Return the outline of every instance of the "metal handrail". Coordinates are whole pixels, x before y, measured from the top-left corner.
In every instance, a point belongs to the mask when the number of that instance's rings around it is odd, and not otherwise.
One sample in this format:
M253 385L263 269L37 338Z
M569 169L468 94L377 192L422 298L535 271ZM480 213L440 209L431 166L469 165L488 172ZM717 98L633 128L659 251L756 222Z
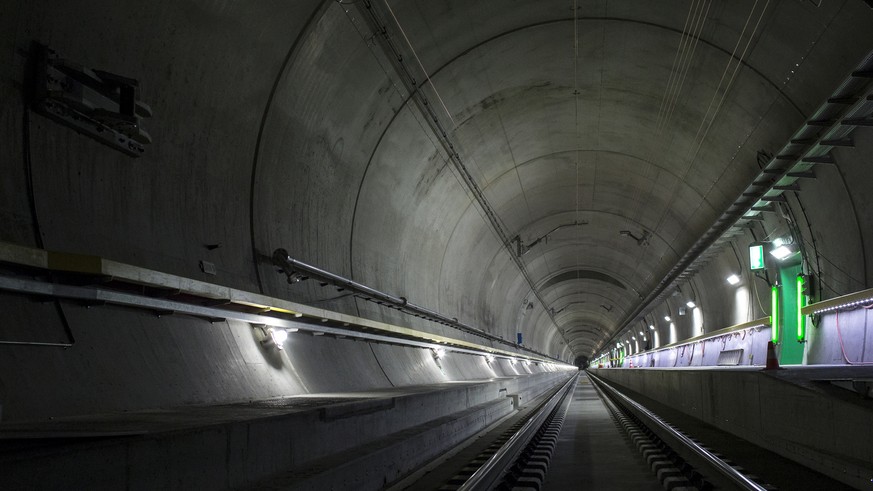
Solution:
M745 490L766 491L766 488L756 483L708 450L670 426L648 409L616 390L600 378L588 372L588 376L620 401L624 405L633 409L647 419L649 423L668 433L670 437L676 440L705 461L733 483Z
M459 487L457 491L468 491L484 489L491 489L496 481L503 476L508 468L512 466L515 461L548 416L575 387L579 374L577 373L542 406L535 415L530 418L513 436L466 481Z
M153 297L138 293L132 293L96 287L89 287L48 282L20 277L12 277L0 274L0 291L9 291L27 295L82 301L88 304L108 304L143 309L158 313L170 313L190 315L212 321L229 319L256 325L260 325L311 332L319 332L332 335L398 345L435 349L446 349L456 352L474 355L492 354L497 357L514 358L512 352L467 342L467 347L428 341L424 338L414 339L332 326L322 322L310 325L295 317L291 318L269 313L249 313L217 306L207 306L175 300ZM64 344L34 343L28 345L70 347ZM24 344L12 341L0 344ZM546 361L531 357L532 361Z
M745 330L750 329L770 327L770 316L748 322L727 327L680 341L672 343L648 350L643 350L636 353L625 355L625 358L635 357L639 355L652 354L671 349L689 345L698 342L712 340L726 335Z
M273 264L281 268L283 273L287 275L290 281L298 280L304 277L311 278L355 293L365 299L382 304L388 304L397 309L426 319L435 322L455 328L461 331L481 337L485 339L554 360L559 362L557 358L511 342L482 330L464 323L455 318L451 318L433 310L410 302L404 297L393 295L379 290L296 259L292 258L286 250L281 248L275 250L273 254Z

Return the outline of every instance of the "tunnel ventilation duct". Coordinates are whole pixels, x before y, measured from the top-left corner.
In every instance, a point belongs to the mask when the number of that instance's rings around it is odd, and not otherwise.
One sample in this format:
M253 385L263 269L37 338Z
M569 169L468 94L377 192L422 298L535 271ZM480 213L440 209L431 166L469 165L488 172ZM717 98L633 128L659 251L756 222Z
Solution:
M82 134L133 157L138 157L145 152L145 145L151 143L151 137L140 125L141 118L151 117L151 108L137 99L139 88L137 80L104 71L88 68L60 58L55 51L44 45L34 42L29 59L31 90L30 107L35 111Z
M288 278L289 283L295 283L305 279L315 279L325 286L329 284L335 287L353 292L356 297L394 308L402 312L434 322L455 328L461 331L492 341L548 358L555 358L531 349L523 347L474 327L461 322L456 318L451 318L437 312L410 302L404 297L392 295L308 264L290 257L285 249L276 249L273 254L273 262Z

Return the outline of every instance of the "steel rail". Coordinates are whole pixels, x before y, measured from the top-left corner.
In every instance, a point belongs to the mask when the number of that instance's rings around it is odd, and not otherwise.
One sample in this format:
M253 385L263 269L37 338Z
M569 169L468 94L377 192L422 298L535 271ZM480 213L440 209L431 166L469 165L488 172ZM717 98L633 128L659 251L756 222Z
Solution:
M550 414L558 407L575 388L579 373L572 377L547 401L526 422L514 435L465 482L459 487L457 491L469 491L487 489L492 489L511 467Z
M658 416L640 404L614 389L602 379L589 372L588 376L596 383L600 389L605 390L615 400L626 407L632 409L650 424L665 432L672 438L696 455L734 484L745 490L767 491L767 488L756 483L730 465L710 451L695 442L666 423Z

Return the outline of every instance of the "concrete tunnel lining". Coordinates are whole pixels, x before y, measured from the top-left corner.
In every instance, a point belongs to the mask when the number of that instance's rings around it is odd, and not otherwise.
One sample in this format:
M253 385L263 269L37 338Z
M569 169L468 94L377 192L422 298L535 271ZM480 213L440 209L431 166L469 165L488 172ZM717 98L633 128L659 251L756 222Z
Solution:
M523 260L536 286L568 269L600 271L629 287L625 293L590 280L566 282L542 292L547 302L520 316L523 301L533 295L506 247L494 233L378 45L370 41L358 6L324 1L269 2L254 6L184 0L161 7L74 2L17 2L6 19L0 112L5 170L0 196L0 241L87 254L448 336L458 332L307 282L289 286L267 258L281 246L297 258L407 298L511 341L520 331L525 345L566 361L591 356L619 329L622 313L629 312L758 172L757 151L778 149L873 46L867 27L872 16L861 0L816 6L810 2L769 2L730 91L695 160L688 162L716 89L748 15L759 13L750 1L717 5L708 16L669 125L657 128L686 9L665 9L649 2L581 2L576 23L566 2L521 1L508 8L477 2L391 2L425 70L417 79L431 81L457 124L448 126L472 175L510 234L530 239L578 216L592 222L562 239L539 244ZM294 335L283 358L262 349L251 326L237 322L220 323L63 301L43 305L2 293L2 338L59 341L67 321L78 340L71 350L28 351L0 345L0 387L3 422L221 403L294 395L447 383L520 373L509 366L489 372L479 359L459 355L438 368L427 350ZM856 147L834 150L839 165L820 168L785 205L792 224L776 213L738 237L709 264L643 319L654 326L653 340L695 336L694 318L676 314L689 296L698 301L706 331L766 316L767 291L744 276L744 309L723 278L748 266L741 254L747 242L801 231L828 298L866 288L872 279L868 263L872 206L868 196L870 129L855 132ZM47 42L71 60L137 78L155 115L143 123L155 140L143 157L134 161L35 114L26 120L20 89L24 50L33 39ZM583 300L552 321L546 311L576 294ZM618 233L627 229L653 233L648 248ZM573 24L582 41L576 81L573 75ZM824 343L807 354L816 359L833 355L836 345ZM197 266L203 260L215 265L217 274L209 277ZM607 296L614 311L601 312ZM430 84L420 89L436 100Z
M440 66L440 68L434 72L433 76L437 78L438 78L440 73L444 70L449 70L449 66L454 63L459 58L464 56L472 51L474 51L480 47L478 46L474 47L469 49L471 50L469 50L464 51L465 54L452 57L450 61ZM404 244L402 247L402 250L406 250L415 249L415 247L411 247ZM434 208L435 209L445 210L448 209L444 206L439 206ZM457 303L457 300L450 300L449 303L450 306ZM386 131L390 131L390 127L386 127ZM488 44L486 43L483 44L479 46L485 46ZM384 141L384 138L380 138L380 141ZM358 215L357 212L355 216L357 220ZM458 273L452 273L451 277L452 276L453 276ZM499 250L499 247L496 247L495 250ZM465 249L467 248L462 246L463 247L460 248ZM429 296L433 294L425 294ZM726 50L722 49L723 53ZM463 310L462 312L461 311L462 315L464 314ZM502 38L504 36L497 36ZM371 162L372 159L367 160ZM443 304L443 301L439 303ZM440 275L444 274L446 273L440 273L442 274ZM414 220L417 221L421 221L419 220ZM443 194L441 193L441 195L445 195ZM391 257L390 255L387 257ZM509 266L510 268L513 266ZM394 121L393 118L392 121ZM445 203L445 201L442 202ZM383 193L378 193L381 194ZM426 217L426 212L425 215ZM425 222L427 221L426 219Z

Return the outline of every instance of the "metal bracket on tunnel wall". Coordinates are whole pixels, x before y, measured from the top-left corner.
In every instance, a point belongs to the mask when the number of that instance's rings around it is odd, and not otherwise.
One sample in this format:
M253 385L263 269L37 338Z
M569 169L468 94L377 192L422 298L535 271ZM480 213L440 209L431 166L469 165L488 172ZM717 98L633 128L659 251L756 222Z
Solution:
M145 145L151 143L151 137L140 125L141 118L152 116L150 107L138 100L139 84L137 80L108 72L94 69L60 58L56 52L47 46L34 42L29 56L30 108L47 117L95 140L133 157L138 157L145 152Z

